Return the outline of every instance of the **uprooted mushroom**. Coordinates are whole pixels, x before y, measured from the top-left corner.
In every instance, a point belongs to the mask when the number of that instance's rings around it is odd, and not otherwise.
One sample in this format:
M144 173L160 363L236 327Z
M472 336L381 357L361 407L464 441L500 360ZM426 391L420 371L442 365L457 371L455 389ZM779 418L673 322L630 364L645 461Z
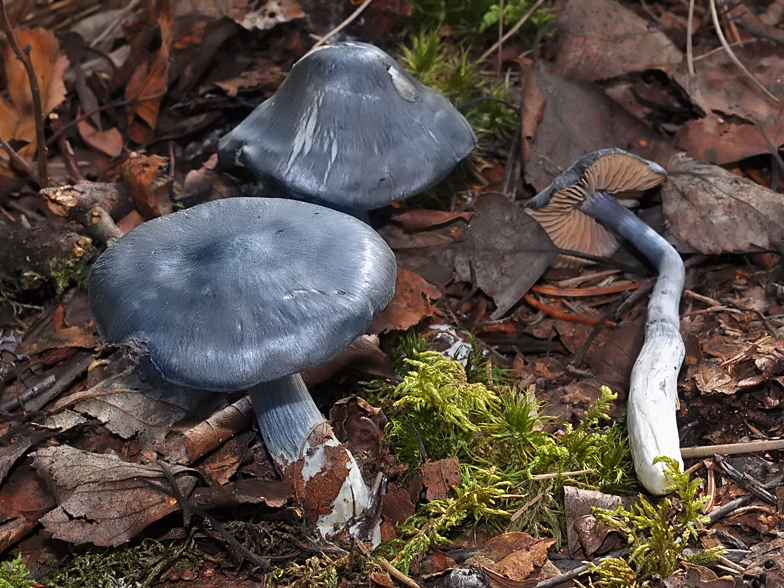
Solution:
M542 222L555 241L559 236L562 246L586 252L584 245L598 243L592 252L606 255L614 251L614 239L594 218L612 229L636 247L658 270L658 276L649 302L644 345L632 369L627 407L629 436L636 472L642 484L652 493L662 494L670 482L661 464L652 463L657 456L668 456L682 465L676 417L677 397L677 376L685 355L685 349L680 333L679 304L684 282L685 270L681 258L669 243L619 202L613 195L652 188L666 180L667 174L659 165L618 149L607 149L588 154L575 163L529 203L533 216Z
M310 396L299 372L331 360L370 325L373 315L387 305L395 290L396 258L384 241L367 225L350 216L313 204L285 199L235 198L212 202L149 221L120 238L95 262L88 281L90 308L99 333L105 344L126 345L145 353L166 381L218 393L249 389L259 427L270 454L283 473L293 481L299 498L324 535L354 521L368 506L370 494L352 454L339 443ZM323 504L325 490L333 492L331 509Z

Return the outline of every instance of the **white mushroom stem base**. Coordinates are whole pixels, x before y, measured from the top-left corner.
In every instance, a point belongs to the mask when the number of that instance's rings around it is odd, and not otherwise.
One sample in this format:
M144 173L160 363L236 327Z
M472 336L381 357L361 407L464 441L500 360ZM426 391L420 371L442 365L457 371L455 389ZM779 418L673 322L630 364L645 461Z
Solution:
M630 442L636 472L640 481L649 492L662 495L671 481L664 473L662 464L652 464L657 456L666 456L678 462L683 472L676 419L677 401L677 377L685 355L685 348L680 334L679 303L684 283L685 269L680 256L668 242L611 196L602 192L596 192L581 205L582 210L605 223L630 242L657 267L659 274L650 299L645 329L645 341L631 374L627 411Z
M295 497L325 536L340 529L367 510L370 504L370 492L362 477L359 467L349 450L336 439L332 430L319 411L299 373L279 379L258 384L249 390L260 431L270 454L287 479L291 481L295 489Z

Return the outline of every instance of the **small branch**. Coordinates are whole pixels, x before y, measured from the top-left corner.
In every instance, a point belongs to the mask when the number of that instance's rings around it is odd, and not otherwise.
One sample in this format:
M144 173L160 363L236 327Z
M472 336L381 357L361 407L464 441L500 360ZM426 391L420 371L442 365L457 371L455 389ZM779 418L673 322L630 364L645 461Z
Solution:
M555 318L561 319L577 323L591 325L597 325L602 320L596 318L588 317L566 313L546 305L527 293L522 297L526 302L533 307ZM615 327L616 323L609 321L605 321L605 326L610 327Z
M31 47L27 45L24 50L19 46L6 13L4 0L0 0L0 23L6 35L9 44L25 68L30 84L35 121L38 165L38 172L37 176L39 186L48 187L48 179L44 130L44 125L42 105L37 75L35 71L30 57Z
M34 180L38 184L41 182L35 169L16 152L11 146L6 139L0 136L0 145L7 153L11 162L22 172L27 176Z
M762 451L771 451L784 449L784 439L778 439L776 440L760 440L742 443L703 446L685 447L681 448L681 455L684 459L708 457L718 454L723 455L731 455L744 454Z
M74 152L64 134L60 134L58 141L59 148L69 174L75 182L80 182L86 180L79 167ZM59 116L55 113L51 113L49 118L56 132L62 130L62 125Z
M352 22L368 7L372 0L365 0L351 15L326 35L320 38L310 49L309 53L322 46L331 38Z
M770 98L777 103L780 101L761 83L754 77L740 61L732 50L723 33L721 27L716 9L715 0L709 0L712 19L716 33L722 45L730 58L744 73L748 77Z
M522 26L544 2L546 0L538 0L513 27L497 42L482 55L478 60L480 63L486 59L501 46L501 44L505 42L521 28Z

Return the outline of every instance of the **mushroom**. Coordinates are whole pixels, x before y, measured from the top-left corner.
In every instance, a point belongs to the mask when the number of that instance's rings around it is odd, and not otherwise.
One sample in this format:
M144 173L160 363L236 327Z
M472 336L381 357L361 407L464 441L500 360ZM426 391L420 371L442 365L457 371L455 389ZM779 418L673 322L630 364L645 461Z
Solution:
M588 194L600 190L616 196L645 191L656 186L666 179L666 174L660 167L634 155L618 149L604 149L587 154L565 171L549 186L526 204L526 211L540 223L557 247L602 257L611 257L618 248L617 238L603 225L580 208ZM554 265L574 265L582 262L576 258L560 255L554 261Z
M224 167L238 166L248 168L259 180L276 184L295 198L312 201L345 210L367 210L379 208L427 189L443 179L475 146L476 138L469 124L444 96L417 81L384 52L372 45L354 41L319 48L298 61L275 94L256 108L241 124L221 139L218 150L219 160Z
M370 325L374 314L384 308L393 295L396 275L396 258L384 241L370 227L351 216L313 204L285 199L235 198L211 202L146 222L119 239L94 264L88 281L90 307L98 333L107 345L125 345L146 353L163 378L173 383L216 392L228 392L249 388L259 427L270 454L285 475L304 480L303 501L308 504L308 481L326 476L343 484L330 512L316 522L325 534L367 508L369 495L353 456L337 441L313 401L299 372L331 360Z
M685 355L685 348L680 334L679 303L684 282L685 270L681 258L669 243L621 204L613 195L620 192L644 190L665 181L668 175L659 165L618 149L607 149L588 154L575 163L533 200L540 212L549 208L545 218L554 219L553 225L563 234L568 230L579 231L590 225L588 215L600 221L634 245L658 269L658 276L649 302L644 345L632 369L627 407L629 438L638 479L652 493L663 494L671 482L664 472L664 465L652 463L656 457L662 455L672 458L682 467L676 418L677 396L677 376ZM606 230L595 222L587 237L573 237L572 243L583 244ZM564 220L559 224L556 213L563 210Z

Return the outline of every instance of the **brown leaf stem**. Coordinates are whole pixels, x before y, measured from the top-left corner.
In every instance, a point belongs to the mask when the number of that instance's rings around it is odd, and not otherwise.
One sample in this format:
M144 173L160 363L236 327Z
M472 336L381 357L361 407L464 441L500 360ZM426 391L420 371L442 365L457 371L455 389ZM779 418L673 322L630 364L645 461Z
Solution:
M0 0L0 23L6 35L8 42L12 49L24 66L29 80L33 104L36 133L38 168L38 175L33 175L37 180L40 187L48 187L49 183L48 179L44 130L43 112L38 77L35 71L30 56L31 48L28 44L23 50L19 45L7 16L4 0Z
M12 164L13 164L23 173L34 180L35 182L40 184L40 180L37 171L15 151L5 138L0 135L0 145L7 153Z

